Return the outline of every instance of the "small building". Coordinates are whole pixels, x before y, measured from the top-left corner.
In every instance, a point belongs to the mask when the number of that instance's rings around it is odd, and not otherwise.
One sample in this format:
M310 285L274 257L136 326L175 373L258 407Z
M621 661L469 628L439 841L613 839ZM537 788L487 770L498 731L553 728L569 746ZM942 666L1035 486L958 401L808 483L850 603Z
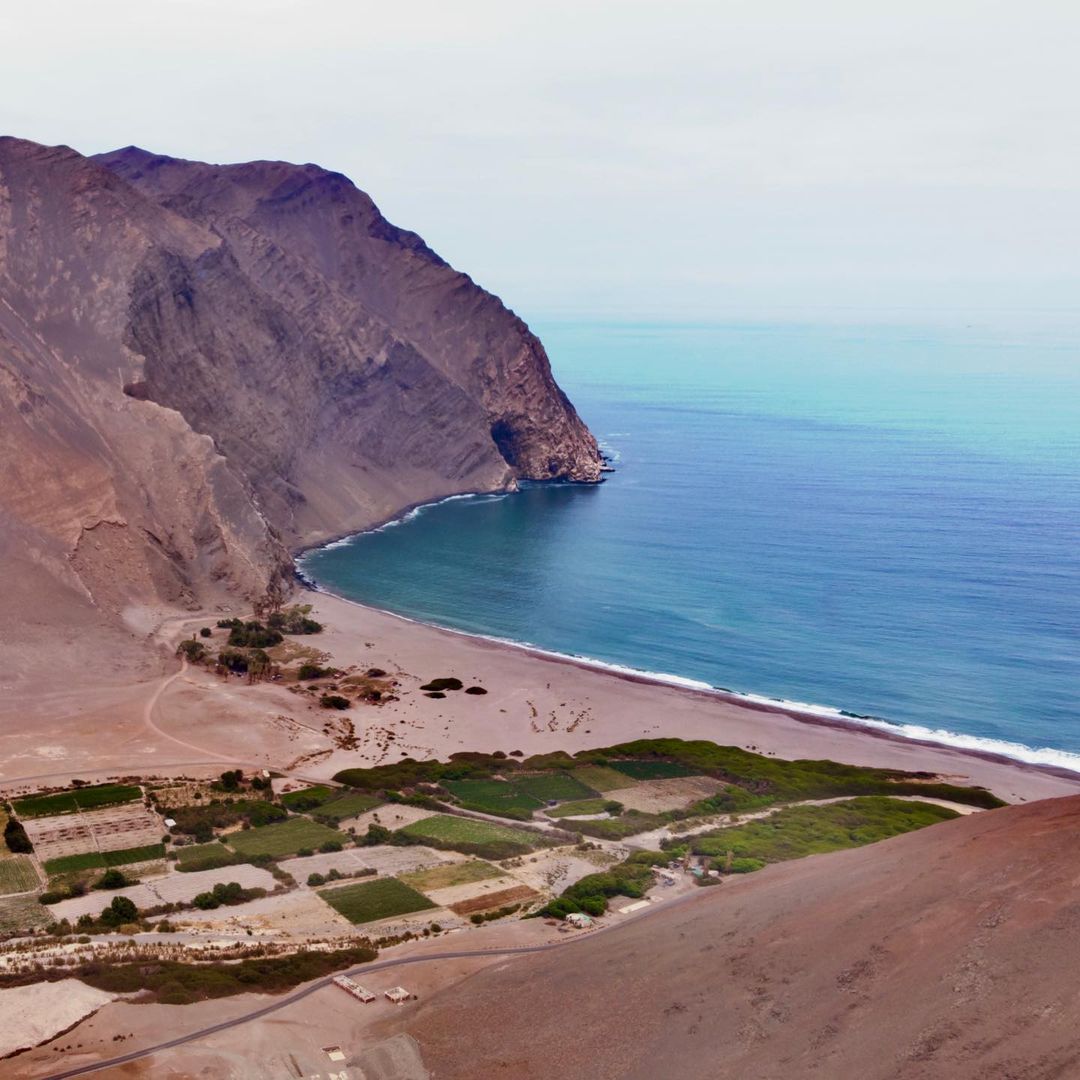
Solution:
M169 818L164 818L164 824L166 828L171 829L175 827L177 823L175 819Z
M385 991L384 995L392 1004L400 1004L410 999L411 995L405 988L398 986Z
M345 975L338 975L333 978L333 983L341 988L358 1000L364 1003L370 1003L376 999L376 995Z
M593 924L593 920L586 914L579 912L573 912L566 915L565 921L575 928L580 929L589 929Z

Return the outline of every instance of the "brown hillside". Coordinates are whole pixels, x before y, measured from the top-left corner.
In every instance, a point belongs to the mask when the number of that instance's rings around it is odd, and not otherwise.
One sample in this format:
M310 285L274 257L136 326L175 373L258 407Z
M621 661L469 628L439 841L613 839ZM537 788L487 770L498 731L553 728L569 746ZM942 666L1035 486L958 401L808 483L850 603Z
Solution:
M708 1078L888 1080L1047 1080L1080 1076L1080 983L1080 798L1065 798L958 819L870 847L776 866L694 896L689 903L571 947L507 962L429 999L407 1026L437 1080L462 1080L480 1075L518 1080L704 1080Z

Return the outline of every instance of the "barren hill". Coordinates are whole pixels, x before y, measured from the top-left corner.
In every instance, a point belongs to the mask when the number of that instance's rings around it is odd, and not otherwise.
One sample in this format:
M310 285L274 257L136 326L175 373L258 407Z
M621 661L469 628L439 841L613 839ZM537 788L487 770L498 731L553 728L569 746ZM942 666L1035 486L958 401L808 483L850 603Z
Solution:
M776 866L697 894L690 902L563 949L508 961L431 997L404 1027L417 1038L431 1075L446 1080L482 1075L527 1080L655 1080L789 1080L811 1076L831 1080L976 1080L1046 1080L1080 1076L1079 986L1075 974L1080 964L1080 847L1080 798L1069 797L974 815L856 850Z
M0 572L7 584L0 607L16 611L24 624L111 626L147 605L194 605L223 596L253 597L281 587L289 572L288 549L364 527L417 502L459 492L511 488L520 477L596 481L600 463L595 441L555 383L543 347L518 317L431 251L418 236L388 224L369 197L344 177L315 166L267 162L222 167L174 160L131 148L91 160L69 149L0 137Z

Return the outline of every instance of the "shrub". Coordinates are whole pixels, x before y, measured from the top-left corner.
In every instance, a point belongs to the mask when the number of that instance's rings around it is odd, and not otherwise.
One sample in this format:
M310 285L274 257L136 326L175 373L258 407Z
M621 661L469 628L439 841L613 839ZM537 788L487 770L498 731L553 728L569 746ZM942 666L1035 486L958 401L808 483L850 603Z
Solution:
M300 667L297 674L298 680L312 680L327 676L331 674L330 669L323 668L316 664L309 662L305 662Z
M94 884L95 889L109 890L121 888L131 883L121 870L115 868L111 868L106 870L104 874Z
M16 818L9 818L4 829L4 841L9 850L13 853L33 853L33 846L23 825Z
M100 917L100 922L108 926L117 926L135 921L139 915L135 904L129 898L122 896L114 896L109 906L104 909Z
M311 873L307 879L307 885L312 886L317 886L325 884L326 879L321 873Z
M269 627L289 634L298 635L320 633L323 629L323 625L308 616L311 609L311 605L299 605L271 614L267 620Z
M210 627L202 627L199 632L202 638L210 638L212 635L212 631Z
M234 672L243 673L248 671L249 664L248 658L245 654L234 649L222 649L218 655L217 662L218 666Z
M484 688L476 684L465 689L464 693L471 695L485 695L489 692Z
M189 662L195 664L199 663L205 659L207 655L207 651L205 646L201 642L194 639L188 639L181 642L177 649L177 654L182 656Z
M343 850L343 846L341 842L336 840L328 840L320 845L319 851L323 853L328 853L339 852Z
M251 621L231 628L228 640L228 645L238 648L266 648L279 644L284 640L282 634L276 629L265 627L261 622Z
M320 697L320 705L325 708L340 710L348 709L351 703L348 698L335 694L325 694Z
M463 686L462 681L455 677L444 677L433 679L419 688L423 691L439 692L444 691L454 691L461 690Z

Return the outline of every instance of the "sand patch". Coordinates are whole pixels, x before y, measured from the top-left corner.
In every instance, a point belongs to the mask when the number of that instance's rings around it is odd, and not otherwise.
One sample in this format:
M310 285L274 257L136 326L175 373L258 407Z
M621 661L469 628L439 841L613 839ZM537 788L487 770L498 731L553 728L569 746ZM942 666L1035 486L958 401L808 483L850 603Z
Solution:
M114 999L114 995L91 987L75 979L66 979L50 983L40 983L0 990L0 1058L37 1045L70 1028Z
M611 790L605 793L605 799L621 802L627 808L649 813L657 813L682 808L716 793L723 785L719 780L703 776L691 776L638 782L628 787Z

